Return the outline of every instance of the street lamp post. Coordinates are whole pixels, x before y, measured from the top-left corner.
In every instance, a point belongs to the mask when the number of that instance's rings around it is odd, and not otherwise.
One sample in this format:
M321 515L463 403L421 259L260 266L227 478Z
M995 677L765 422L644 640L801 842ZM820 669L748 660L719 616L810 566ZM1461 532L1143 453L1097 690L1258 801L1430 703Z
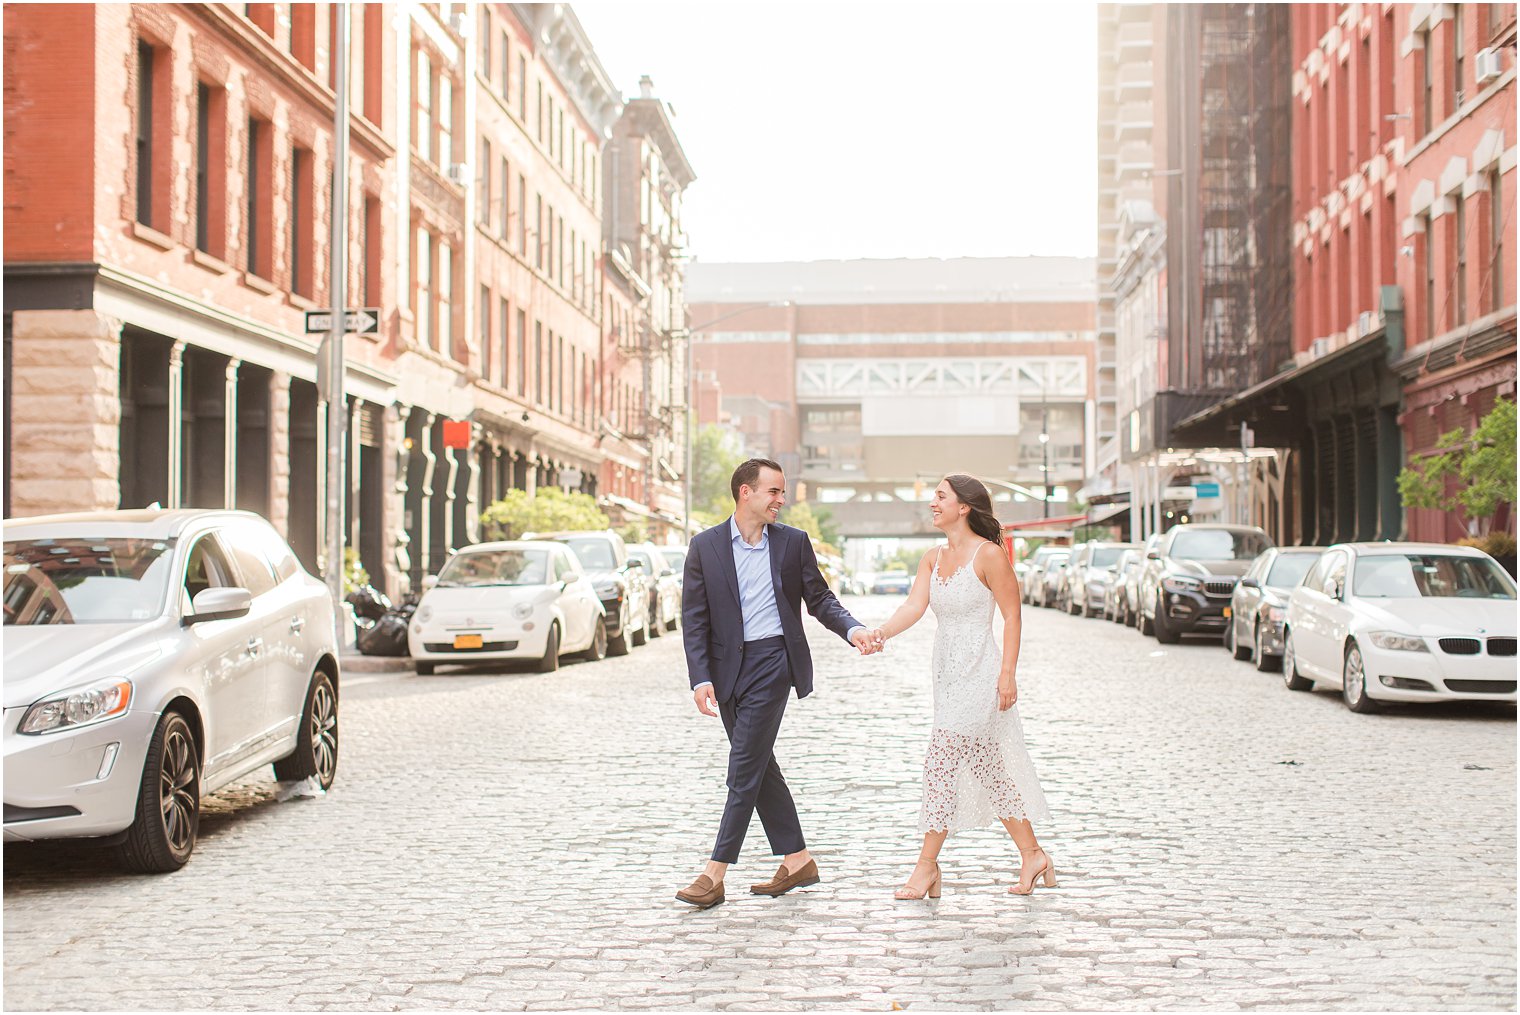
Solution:
M1049 450L1050 436L1048 430L1048 416L1046 407L1042 404L1042 424L1039 439L1042 446L1042 517L1049 519L1050 485Z

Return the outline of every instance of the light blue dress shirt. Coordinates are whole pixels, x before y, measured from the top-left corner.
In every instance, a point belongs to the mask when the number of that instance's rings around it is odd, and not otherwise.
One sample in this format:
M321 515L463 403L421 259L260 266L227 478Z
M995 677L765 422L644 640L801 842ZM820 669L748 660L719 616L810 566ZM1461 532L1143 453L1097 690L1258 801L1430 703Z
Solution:
M782 635L783 631L775 595L770 559L768 526L763 527L760 543L752 546L745 541L731 515L729 527L734 563L737 576L744 635L746 642ZM849 636L864 628L857 625L848 632ZM704 681L697 684L695 689L711 683Z

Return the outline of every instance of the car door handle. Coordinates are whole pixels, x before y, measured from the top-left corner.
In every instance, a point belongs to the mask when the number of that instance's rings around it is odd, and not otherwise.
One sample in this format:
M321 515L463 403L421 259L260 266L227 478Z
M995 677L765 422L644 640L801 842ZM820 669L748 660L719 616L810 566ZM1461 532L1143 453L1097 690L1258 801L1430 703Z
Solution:
M247 643L248 654L252 657L258 657L261 652L263 644L263 639L259 638L250 638Z
M291 619L289 629L292 634L299 634L304 627L305 622L303 618L296 617Z

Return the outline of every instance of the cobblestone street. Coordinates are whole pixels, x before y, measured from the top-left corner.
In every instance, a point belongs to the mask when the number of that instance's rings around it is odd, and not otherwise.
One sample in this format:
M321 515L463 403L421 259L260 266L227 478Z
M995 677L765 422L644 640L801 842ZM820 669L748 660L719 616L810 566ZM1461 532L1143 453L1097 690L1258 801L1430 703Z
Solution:
M775 870L757 820L723 906L699 913L673 900L710 849L725 791L723 727L691 706L678 637L665 637L624 657L547 674L462 672L345 674L342 761L328 798L277 803L269 774L207 800L198 852L184 871L161 878L120 875L97 850L57 844L5 848L4 1002L7 1009L820 1008L1177 1008L1512 1009L1515 1004L1515 710L1460 705L1358 717L1332 693L1296 694L1205 640L1166 648L1117 625L1027 607L1019 708L1055 818L1039 831L1057 866L1060 887L1011 897L1017 854L999 827L953 837L945 848L945 897L929 904L891 899L916 856L920 765L929 722L930 618L880 656L862 659L811 621L819 692L790 708L778 748L824 881L773 901L745 890ZM883 621L898 599L862 596L845 602L866 623Z

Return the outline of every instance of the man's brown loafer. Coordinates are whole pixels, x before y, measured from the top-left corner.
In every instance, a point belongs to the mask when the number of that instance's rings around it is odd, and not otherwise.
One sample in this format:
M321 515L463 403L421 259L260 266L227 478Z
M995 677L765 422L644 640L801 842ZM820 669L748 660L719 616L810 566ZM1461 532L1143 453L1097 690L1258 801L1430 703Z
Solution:
M724 887L721 880L715 885L706 874L698 876L690 886L676 893L676 899L702 909L708 909L725 901Z
M815 862L810 859L805 865L795 872L788 872L784 864L781 865L773 879L765 883L752 885L751 892L755 894L779 896L793 889L817 884L820 880Z

